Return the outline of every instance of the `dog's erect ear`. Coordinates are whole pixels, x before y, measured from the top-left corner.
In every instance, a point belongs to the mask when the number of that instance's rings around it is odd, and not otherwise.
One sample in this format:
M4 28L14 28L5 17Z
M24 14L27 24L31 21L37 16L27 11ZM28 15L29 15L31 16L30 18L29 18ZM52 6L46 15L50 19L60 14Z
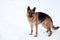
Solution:
M28 6L27 10L29 11L30 10L30 6Z
M31 10L35 11L36 9L36 7L35 7Z

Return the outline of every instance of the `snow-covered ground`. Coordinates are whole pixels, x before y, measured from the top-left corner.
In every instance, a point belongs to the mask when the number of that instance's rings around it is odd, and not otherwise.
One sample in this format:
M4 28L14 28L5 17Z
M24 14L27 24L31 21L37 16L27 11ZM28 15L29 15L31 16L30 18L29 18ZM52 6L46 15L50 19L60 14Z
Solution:
M60 29L56 30L53 30L53 32L51 36L49 38L48 35L45 31L47 30L43 27L41 26L43 25L39 25L39 31L38 29L39 34L38 32L38 37L34 37L34 35L29 35L30 29L29 23L28 22L26 16L27 7L28 5L31 6L32 9L35 5L36 9L36 11L41 11L46 13L51 16L54 22L55 27L56 26L60 26L60 0L0 0L0 40L60 40ZM35 31L34 30L34 32L35 32Z

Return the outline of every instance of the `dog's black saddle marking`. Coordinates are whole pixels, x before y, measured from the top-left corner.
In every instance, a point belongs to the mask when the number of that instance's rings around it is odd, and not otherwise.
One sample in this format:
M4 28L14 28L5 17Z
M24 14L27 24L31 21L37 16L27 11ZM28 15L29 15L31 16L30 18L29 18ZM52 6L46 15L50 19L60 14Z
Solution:
M50 16L42 12L38 12L38 20L41 20L41 22L45 20L46 17L49 17L50 19Z

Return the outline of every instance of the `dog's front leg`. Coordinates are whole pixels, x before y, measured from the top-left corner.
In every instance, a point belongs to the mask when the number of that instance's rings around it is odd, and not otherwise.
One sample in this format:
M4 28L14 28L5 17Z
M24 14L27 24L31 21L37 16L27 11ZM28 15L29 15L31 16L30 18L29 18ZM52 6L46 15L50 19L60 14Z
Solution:
M38 36L38 24L36 24L36 32L34 33L37 33L33 36L36 37Z
M36 32L34 33L37 33L33 36L36 37L38 36L38 21L36 19Z
M32 35L33 31L33 25L31 23L31 33L30 31L29 35Z

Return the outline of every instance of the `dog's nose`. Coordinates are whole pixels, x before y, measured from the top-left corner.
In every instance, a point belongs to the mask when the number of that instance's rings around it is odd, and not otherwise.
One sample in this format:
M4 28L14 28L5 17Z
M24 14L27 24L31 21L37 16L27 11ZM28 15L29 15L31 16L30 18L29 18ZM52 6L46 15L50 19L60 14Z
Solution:
M29 17L33 17L31 13L29 16Z

